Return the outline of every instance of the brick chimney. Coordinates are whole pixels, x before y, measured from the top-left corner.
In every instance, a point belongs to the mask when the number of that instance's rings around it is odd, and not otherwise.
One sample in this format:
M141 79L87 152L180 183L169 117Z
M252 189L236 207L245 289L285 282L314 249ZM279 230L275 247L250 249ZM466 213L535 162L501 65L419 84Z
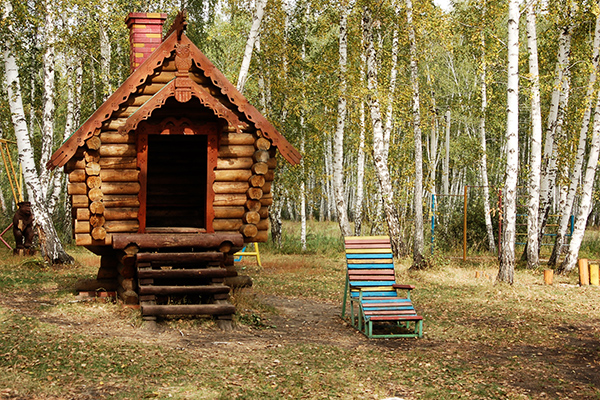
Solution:
M146 13L134 12L129 14L126 23L130 31L130 66L132 72L147 59L149 55L155 51L162 41L162 30L164 22L168 15L164 13Z

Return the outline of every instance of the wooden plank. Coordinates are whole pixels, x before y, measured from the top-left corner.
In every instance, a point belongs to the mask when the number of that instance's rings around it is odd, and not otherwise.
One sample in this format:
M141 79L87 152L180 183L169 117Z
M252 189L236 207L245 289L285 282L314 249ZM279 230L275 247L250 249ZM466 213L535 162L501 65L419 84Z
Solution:
M138 262L149 262L153 265L192 264L202 262L222 262L224 258L223 252L204 252L200 253L184 252L182 253L138 253L136 257Z
M177 278L181 279L202 278L223 278L227 275L227 270L219 267L219 268L186 269L140 269L138 272L138 277L146 279L149 278L158 279L171 278L175 279Z
M185 234L173 235L172 233L154 234L113 234L113 246L117 249L124 249L128 244L135 243L141 248L165 248L188 247L194 247L206 249L209 248L218 248L224 242L231 242L234 247L243 247L243 241L242 235L238 233L229 233L225 234L221 233Z
M206 295L223 294L229 293L231 287L224 285L204 285L200 286L140 286L138 290L141 295L145 295L149 294L160 295L189 294L204 294Z

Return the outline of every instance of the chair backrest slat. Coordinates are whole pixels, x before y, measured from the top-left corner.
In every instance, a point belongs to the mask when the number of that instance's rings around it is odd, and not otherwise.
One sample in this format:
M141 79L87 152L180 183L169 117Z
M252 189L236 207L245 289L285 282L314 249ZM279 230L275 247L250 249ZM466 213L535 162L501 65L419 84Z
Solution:
M368 237L346 237L345 242L348 280L351 288L355 289L360 288L364 290L366 296L387 296L395 293L391 286L395 281L395 274L390 239L386 236L372 236Z

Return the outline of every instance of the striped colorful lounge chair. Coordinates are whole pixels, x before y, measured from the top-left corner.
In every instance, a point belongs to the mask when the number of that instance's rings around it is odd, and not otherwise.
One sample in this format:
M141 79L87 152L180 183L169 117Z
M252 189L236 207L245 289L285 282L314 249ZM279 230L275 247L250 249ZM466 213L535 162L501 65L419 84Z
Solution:
M347 300L350 300L350 319L353 326L370 338L409 337L423 337L423 317L417 314L410 299L410 291L415 287L411 285L401 285L396 283L392 251L389 236L370 236L368 237L345 237L345 244L347 264L347 277L341 318L345 318ZM373 322L381 322L383 326L392 322L393 328L385 333L373 333ZM399 296L399 290L406 290L406 296ZM414 324L414 329L410 329L410 323Z

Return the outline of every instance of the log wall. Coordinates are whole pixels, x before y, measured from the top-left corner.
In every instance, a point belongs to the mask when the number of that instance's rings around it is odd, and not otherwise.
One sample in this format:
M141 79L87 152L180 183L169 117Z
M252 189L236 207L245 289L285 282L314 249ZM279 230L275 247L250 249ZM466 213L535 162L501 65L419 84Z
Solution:
M64 167L69 176L68 192L72 201L76 244L85 246L112 245L112 233L136 233L140 225L138 220L140 183L140 174L137 164L137 148L135 131L124 133L119 130L137 110L175 76L175 62L165 62L160 72L150 77L142 87L104 123ZM225 125L220 135L218 157L214 173L213 229L217 232L239 232L243 234L246 242L267 241L268 208L272 203L271 185L276 165L275 149L262 133L244 121L241 127ZM232 107L229 102L194 66L190 76L196 83L203 86L225 106ZM214 122L215 117L201 109L186 108L184 103L174 111L176 117L185 117L197 120L207 116ZM169 116L170 108L163 108L152 114ZM242 114L234 110L242 121Z

